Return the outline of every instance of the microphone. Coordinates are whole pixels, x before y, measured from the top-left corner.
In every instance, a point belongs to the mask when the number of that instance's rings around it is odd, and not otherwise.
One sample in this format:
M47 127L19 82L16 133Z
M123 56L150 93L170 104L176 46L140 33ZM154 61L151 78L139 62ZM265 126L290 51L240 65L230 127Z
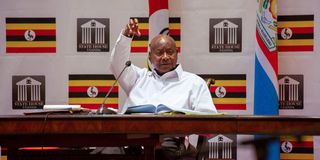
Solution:
M103 102L100 106L96 113L100 115L103 114L116 114L116 112L112 110L105 108L105 106L104 105L109 95L113 89L116 84L118 80L121 76L125 69L131 65L131 61L129 59L127 62L126 60L125 66L122 70L119 75L116 79L112 86L109 90L104 98Z

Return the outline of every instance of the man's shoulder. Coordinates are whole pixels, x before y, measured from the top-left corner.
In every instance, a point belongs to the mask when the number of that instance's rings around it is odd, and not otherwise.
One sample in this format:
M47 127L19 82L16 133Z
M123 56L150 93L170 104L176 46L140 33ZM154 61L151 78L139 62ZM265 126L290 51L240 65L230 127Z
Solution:
M202 78L198 75L197 74L186 71L183 71L183 77L191 80L202 82L204 82L204 79Z

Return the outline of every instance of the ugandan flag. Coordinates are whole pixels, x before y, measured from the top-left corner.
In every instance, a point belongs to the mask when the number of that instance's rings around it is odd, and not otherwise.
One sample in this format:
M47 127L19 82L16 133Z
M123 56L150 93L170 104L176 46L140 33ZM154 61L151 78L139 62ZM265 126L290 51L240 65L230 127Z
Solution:
M69 99L68 103L71 105L80 105L85 108L92 109L98 109L101 104L103 103L104 99L104 98L115 81L115 79L113 75L84 75L80 74L82 75L69 75ZM114 108L118 108L118 85L116 85L112 90L106 101L105 106L108 107Z
M280 139L281 143L280 147L280 159L283 160L313 160L314 158L314 150L313 137L311 136L302 136L300 140L296 137L290 136L281 136Z
M277 43L278 47L278 52L288 52L309 51L313 51L314 43L314 15L279 15L278 18L278 39Z
M206 75L198 75L201 77L206 81L208 78L214 79L214 84L211 84L209 89L215 106L217 110L246 110L246 75L242 74L225 74L227 75L222 74L214 75L204 74Z
M56 23L55 18L6 18L6 52L9 53L56 53Z
M140 37L135 36L132 41L131 46L131 52L134 53L147 53L148 51L148 39L149 29L149 25L148 21L149 21L147 17L131 17L133 20L134 18L138 19L139 24L139 28L141 35Z
M176 41L176 45L179 53L180 53L181 43L181 26L180 17L173 17L169 18L169 35Z
M131 52L134 53L148 53L149 29L149 18L147 17L130 17L133 18L137 18L139 22L139 29L141 33L141 36L139 37L134 37L131 44ZM169 34L176 42L178 52L180 52L180 39L181 28L180 17L170 17L169 20Z

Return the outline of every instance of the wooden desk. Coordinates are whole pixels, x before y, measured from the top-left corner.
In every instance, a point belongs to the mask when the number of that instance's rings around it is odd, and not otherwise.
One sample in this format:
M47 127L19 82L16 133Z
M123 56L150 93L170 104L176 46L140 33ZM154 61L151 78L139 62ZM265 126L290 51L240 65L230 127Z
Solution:
M29 146L64 146L68 147L91 146L105 146L132 145L145 145L146 160L154 157L154 146L157 142L158 136L162 134L193 134L210 133L233 134L271 134L275 135L288 134L320 135L320 117L284 116L234 116L230 115L224 116L191 116L177 115L173 116L149 115L60 115L34 115L30 116L18 115L8 115L4 116L0 116L0 145L7 146L10 148L15 148ZM138 144L136 140L126 137L133 134L148 135L152 138L144 138L140 139Z

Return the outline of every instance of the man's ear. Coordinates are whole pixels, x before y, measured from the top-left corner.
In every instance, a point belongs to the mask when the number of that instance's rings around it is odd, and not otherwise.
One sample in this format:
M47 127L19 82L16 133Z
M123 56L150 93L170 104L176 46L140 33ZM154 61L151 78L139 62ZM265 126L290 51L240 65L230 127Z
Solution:
M151 63L151 51L149 51L148 54L148 59Z
M152 68L151 59L151 53L149 50L147 62L147 67L150 72L152 70L151 66Z

